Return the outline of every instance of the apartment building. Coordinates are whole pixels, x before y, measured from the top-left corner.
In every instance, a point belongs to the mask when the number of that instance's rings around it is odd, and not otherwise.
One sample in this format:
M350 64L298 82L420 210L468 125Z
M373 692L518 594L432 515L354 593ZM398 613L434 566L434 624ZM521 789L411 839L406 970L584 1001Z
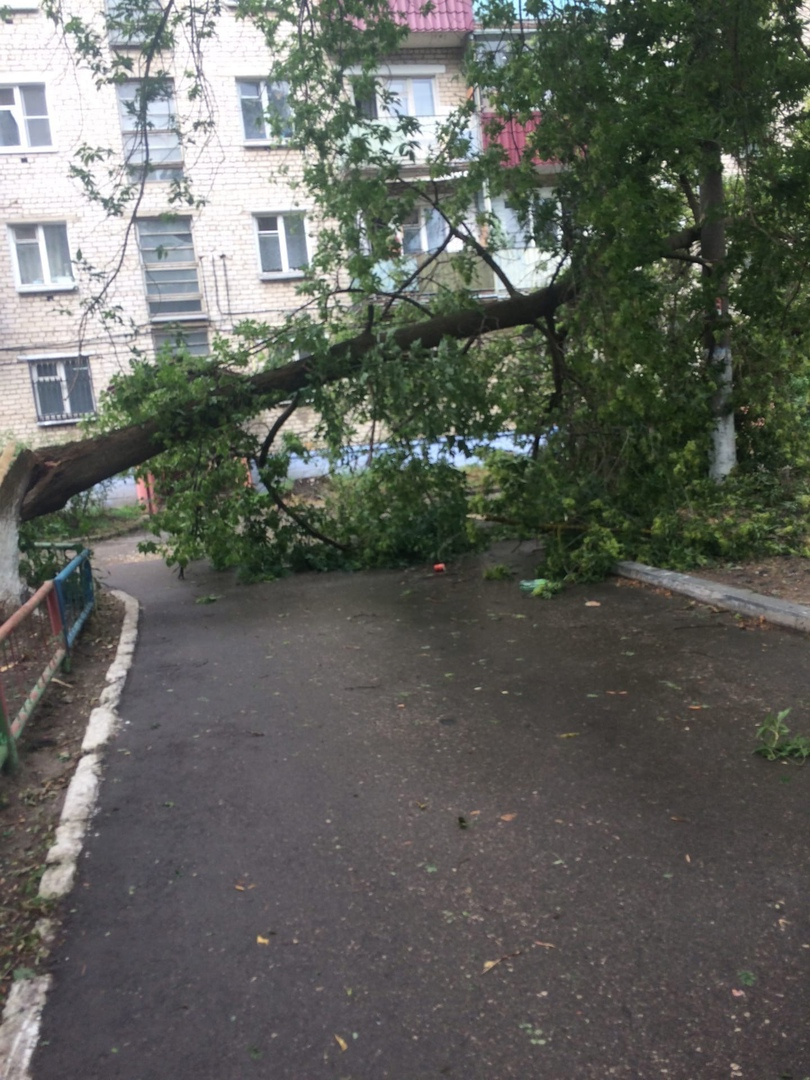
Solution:
M133 77L117 86L96 85L91 72L76 62L61 34L34 0L6 0L7 16L0 41L0 226L6 237L0 244L0 430L32 445L69 439L80 420L92 414L113 373L126 370L137 353L148 357L181 335L191 352L205 353L214 334L227 334L245 318L280 323L299 306L296 291L317 244L318 223L297 180L301 174L301 156L286 144L286 86L274 80L262 35L224 2L215 37L205 43L206 98L202 104L190 93L191 43L179 43L167 66L171 78L148 108L148 152L136 123L139 52L124 30L108 31L99 0L67 0L105 35L107 48L133 56ZM421 124L415 169L430 150L437 126L468 93L461 62L474 34L471 0L438 0L427 14L418 0L392 0L410 31L399 52L380 65L380 80L388 99L358 102L359 109L413 115ZM88 147L113 148L106 167L146 178L136 212L111 217L103 205L89 199L75 171ZM499 253L520 288L542 284L544 268L505 202L496 208L514 237L514 250ZM437 244L437 224L425 206L404 226L403 251L417 260ZM169 203L178 181L187 180L199 203L188 207ZM474 285L483 293L497 293L500 284L489 270ZM102 280L108 281L99 308L88 312L87 301L98 294ZM471 151L485 136L477 124L471 134ZM194 130L203 108L211 126Z

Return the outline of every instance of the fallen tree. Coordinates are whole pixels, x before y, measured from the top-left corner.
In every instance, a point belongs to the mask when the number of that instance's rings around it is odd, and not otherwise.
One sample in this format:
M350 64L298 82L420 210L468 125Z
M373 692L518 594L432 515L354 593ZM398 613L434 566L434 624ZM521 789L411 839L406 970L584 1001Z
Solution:
M306 188L330 227L324 231L299 314L283 329L253 326L203 364L167 356L119 381L108 402L102 433L74 443L25 452L18 461L13 514L30 521L107 476L166 454L174 499L186 509L159 522L172 536L196 538L183 553L209 551L214 518L261 546L278 519L227 490L227 460L261 462L276 497L285 459L267 453L279 431L245 434L253 416L290 398L313 405L323 417L321 436L333 452L351 433L352 417L386 428L398 454L419 453L420 440L482 438L506 426L533 439L533 455L498 463L502 514L529 530L556 523L557 572L596 573L618 555L682 560L733 551L744 532L747 542L795 542L763 522L758 501L808 464L807 386L810 382L810 235L805 224L810 185L810 72L800 3L703 0L689 6L645 1L536 3L526 24L506 5L493 3L482 15L499 44L469 56L469 78L488 94L490 144L456 167L473 106L471 99L444 125L423 175L415 175L409 153L419 123L404 115L386 127L358 114L345 85L374 90L379 64L403 39L384 2L257 3L242 6L268 37L276 77L288 82ZM529 241L548 249L553 285L524 296L497 270L509 298L479 304L469 294L476 259L492 269L503 237L499 219L478 199L482 190L507 202ZM431 208L460 252L434 251L418 271L425 276L447 256L458 270L459 288L422 288L396 244L415 206ZM708 476L724 481L744 528L729 538L722 506L695 520ZM158 19L150 55L160 55L160 36L200 13L171 4L172 19ZM523 131L526 147L518 161L507 160L496 135L516 126ZM538 162L556 162L555 198L538 200ZM309 357L293 361L280 345L283 332ZM121 73L97 67L99 77L114 81Z
M529 325L553 315L562 304L574 298L575 290L570 280L564 280L542 290L435 317L419 323L397 327L384 336L369 331L330 347L321 360L300 360L248 376L237 375L227 379L219 416L226 420L230 414L229 385L240 399L247 395L260 401L283 397L312 385L346 379L359 369L366 354L381 346L396 356L398 362L406 362L408 351L417 346L422 350L434 349L446 338L469 340L491 333ZM26 521L62 508L71 497L121 472L141 465L167 449L171 441L162 433L166 420L159 417L83 440L21 452L18 468L27 470L28 476L19 512L20 519ZM684 235L673 242L688 240Z
M409 350L432 350L448 339L472 342L488 334L529 326L553 319L562 306L575 300L578 290L570 272L546 288L449 312L422 321L394 327L382 332L369 330L329 347L321 357L296 361L247 376L234 375L225 382L241 400L245 395L260 402L283 398L316 383L320 385L352 377L362 366L365 355L380 348L399 362L406 364ZM124 471L138 467L167 449L172 440L161 434L166 420L156 415L153 419L88 438L22 452L19 465L29 472L18 516L24 522L61 509L71 497ZM701 237L701 228L697 226L664 239L660 251L669 254L688 251ZM218 416L212 417L211 424L229 417L231 404L226 391Z

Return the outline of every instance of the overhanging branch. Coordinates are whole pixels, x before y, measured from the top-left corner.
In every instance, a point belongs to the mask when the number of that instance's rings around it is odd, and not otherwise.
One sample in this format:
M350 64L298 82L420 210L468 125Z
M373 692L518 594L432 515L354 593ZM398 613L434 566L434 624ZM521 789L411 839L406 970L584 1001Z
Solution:
M534 324L551 316L563 305L576 299L577 289L571 274L565 271L553 284L534 292L483 303L476 307L438 315L423 321L390 329L374 327L347 341L334 344L316 364L308 358L246 377L248 392L258 399L274 394L290 395L313 384L333 382L350 376L360 368L364 357L374 349L384 349L402 363L412 350L433 350L445 339L467 340L498 331ZM32 464L28 488L22 505L21 518L27 520L61 509L71 497L116 474L139 466L171 446L164 419L156 417L145 422L66 444L41 448L31 452ZM686 249L700 237L700 229L691 227L669 238L661 246L669 252ZM221 408L224 416L228 407L227 399ZM240 379L239 388L243 393L245 384Z

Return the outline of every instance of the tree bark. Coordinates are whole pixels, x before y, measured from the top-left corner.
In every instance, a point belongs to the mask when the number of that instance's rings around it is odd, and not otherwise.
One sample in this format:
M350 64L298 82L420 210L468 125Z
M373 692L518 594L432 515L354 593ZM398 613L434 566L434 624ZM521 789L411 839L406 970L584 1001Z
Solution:
M21 602L23 589L19 574L19 553L18 532L21 504L27 487L32 465L31 452L27 450L19 451L14 443L8 443L0 455L0 605L16 606Z

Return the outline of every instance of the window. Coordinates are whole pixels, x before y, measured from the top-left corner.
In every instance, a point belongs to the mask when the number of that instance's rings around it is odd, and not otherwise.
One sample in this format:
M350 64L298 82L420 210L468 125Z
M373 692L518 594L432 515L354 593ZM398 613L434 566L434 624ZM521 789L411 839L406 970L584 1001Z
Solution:
M150 317L154 320L198 315L202 310L202 299L189 219L164 220L160 219L146 219L138 222L138 238L143 266Z
M492 82L498 82L496 72L503 68L520 46L520 38L509 31L497 31L496 36L488 35L475 38L475 58L479 66L478 91L481 109L487 112L493 110L494 104L487 91Z
M413 116L435 116L435 105L434 82L433 77L398 77L380 81L384 92L380 101L376 96L365 96L355 95L355 102L359 115L367 119L376 119L380 117Z
M52 289L67 289L75 287L67 236L67 226L62 223L48 224L23 224L10 226L17 277L17 286L20 291L40 291Z
M15 86L0 86L0 149L50 147L52 143L46 101L45 88L44 84L28 84Z
M507 200L498 205L499 200L493 200L493 209L497 211L498 222L503 233L504 245L509 248L524 248L531 242L531 223L526 216L521 224L521 218L516 208Z
M412 211L404 221L402 227L402 254L408 256L431 253L441 249L447 236L447 224L443 217L431 207L420 207Z
M95 412L88 357L83 356L28 358L37 412L38 421L43 424L62 423L75 420Z
M308 254L304 215L299 213L257 216L255 220L258 239L261 274L269 276L301 271L308 266Z
M154 347L156 352L166 349L170 350L183 349L190 355L196 357L207 356L210 352L207 327L191 327L175 326L153 332L153 339Z
M150 84L140 81L128 81L117 88L126 163L133 176L145 175L146 179L152 181L171 180L182 177L182 151L176 122L173 87L172 81L154 81Z
M557 202L550 197L535 193L529 197L528 203L525 209L519 209L507 198L500 197L492 199L492 210L496 215L503 234L503 248L524 249L531 245L535 245L542 249L554 246L558 240L558 228L554 218Z
M390 241L394 241L392 254L397 256L384 258L375 264L375 272L383 292L399 291L405 282L408 291L419 292L435 291L436 283L444 277L441 267L447 263L447 256L456 242L448 239L448 226L444 218L430 206L420 206L413 209L401 223L391 224ZM458 288L458 282L449 287Z
M245 141L266 143L290 138L293 133L292 114L288 99L289 85L285 82L270 82L259 80L237 80L237 88L240 102L244 135Z
M387 80L387 90L391 98L384 106L384 111L391 116L431 116L435 114L433 85L433 78L397 78Z
M164 13L158 0L107 0L107 27L110 44L122 46L138 46L158 33L165 34Z

